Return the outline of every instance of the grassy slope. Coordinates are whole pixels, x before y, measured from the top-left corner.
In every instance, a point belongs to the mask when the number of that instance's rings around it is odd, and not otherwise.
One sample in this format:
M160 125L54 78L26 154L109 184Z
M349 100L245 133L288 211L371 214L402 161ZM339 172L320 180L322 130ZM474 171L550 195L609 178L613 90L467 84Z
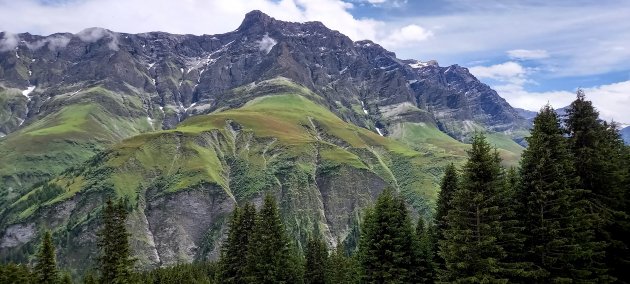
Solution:
M457 157L460 162L464 161L466 155L466 151L471 146L461 142L447 135L432 125L424 123L414 123L406 122L400 123L394 126L393 137L405 143L416 150L423 152L432 153L438 157L445 158L444 161L449 161L448 157ZM504 161L504 165L509 166L516 166L524 148L505 135L498 133L485 133L487 139L490 144L498 148L500 154ZM438 160L438 163L443 164L445 163Z
M82 163L107 146L130 136L153 129L145 118L139 115L142 105L129 99L123 100L121 96L98 87L81 92L70 99L62 95L53 102L63 105L58 110L43 117L16 132L12 133L0 141L0 192L7 194L9 199L28 187L35 182L60 173L68 167ZM124 109L129 110L128 115L110 112L114 109Z

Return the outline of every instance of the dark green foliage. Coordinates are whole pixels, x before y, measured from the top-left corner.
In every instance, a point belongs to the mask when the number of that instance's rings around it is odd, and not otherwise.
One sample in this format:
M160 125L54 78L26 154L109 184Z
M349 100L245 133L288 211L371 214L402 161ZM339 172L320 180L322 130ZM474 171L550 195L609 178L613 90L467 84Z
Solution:
M141 283L156 284L169 284L192 283L204 284L207 283L224 283L226 282L214 281L218 266L214 263L201 262L201 263L180 264L170 267L155 269L149 272L143 273L139 279Z
M505 229L512 227L515 220L510 220L505 207L508 198L498 155L486 141L484 135L477 133L473 139L472 149L468 151L469 158L463 169L460 188L453 194L446 219L448 225L443 233L444 239L439 241L439 254L445 261L445 268L440 275L441 281L460 281L476 283L483 282L504 282L508 281L508 275L515 265L508 261L505 249L507 238Z
M222 248L222 252L220 261L221 267L221 272L219 278L222 283L241 283L245 282L247 263L248 246L252 237L256 218L256 211L254 207L251 203L247 203L241 208L235 208L230 223L230 230L228 234L228 238Z
M290 241L283 223L282 223L275 199L270 195L266 195L264 201L263 205L256 217L256 223L254 229L254 233L249 242L247 257L247 281L251 283L298 283L302 282L300 263L297 253Z
M97 284L98 282L96 278L92 272L91 271L87 273L86 273L83 278L83 283L86 284Z
M576 188L577 183L572 157L555 111L549 106L545 106L534 120L534 127L528 140L529 147L523 154L521 165L521 184L517 195L520 206L519 215L525 228L524 232L525 238L526 260L535 264L539 269L533 282L564 282L572 280L597 282L605 279L600 279L596 267L598 259L602 256L598 249L598 244L593 242L592 216L586 213L581 191Z
M37 262L33 270L35 277L37 283L48 284L53 284L59 282L59 273L57 269L56 260L55 250L50 231L46 231L43 237L41 245L37 254Z
M444 175L441 182L439 195L437 201L435 217L436 235L436 244L444 240L444 233L448 227L448 223L446 217L451 207L450 203L453 195L458 190L459 184L459 179L457 171L454 165L451 163L446 167ZM445 261L439 254L435 254L435 261L436 269L444 269Z
M72 284L72 278L70 274L71 273L66 272L65 274L64 272L59 282L61 284Z
M328 283L333 283L348 284L359 283L359 272L360 268L357 259L346 255L346 250L343 246L343 243L338 240L336 248L331 252L329 259L329 263L327 277Z
M423 279L423 283L433 283L435 280L436 267L435 260L436 238L435 226L432 224L425 225L424 221L421 216L418 220L416 227L416 236L419 241L420 263L419 270L419 274Z
M369 283L417 283L425 275L419 275L419 271L427 270L422 266L418 241L415 235L405 204L401 197L394 194L391 189L385 189L377 200L374 208L367 210L362 228L359 246L359 259L362 269L361 274L362 282Z
M304 283L311 284L319 284L330 283L326 281L326 277L329 264L329 257L326 245L319 235L315 233L313 237L309 238L305 251Z
M598 113L589 101L585 99L584 91L579 90L576 99L567 109L566 130L569 135L569 146L574 157L574 162L576 173L579 178L579 188L585 189L585 199L589 203L588 210L590 214L597 214L602 221L597 223L595 236L597 240L608 244L605 262L612 275L622 281L626 282L630 280L626 275L630 268L630 252L625 244L630 237L628 227L623 225L627 220L624 211L627 207L624 195L625 188L624 157L625 146L615 126L600 121Z
M35 283L35 278L33 274L28 267L24 264L18 264L10 263L8 264L0 264L0 284L16 284L31 283Z
M122 200L115 204L110 200L107 201L103 211L102 227L99 233L98 245L100 252L99 259L100 283L130 283L133 275L133 266L134 260L131 256L129 244L129 235L126 228L126 221L127 213L124 202Z

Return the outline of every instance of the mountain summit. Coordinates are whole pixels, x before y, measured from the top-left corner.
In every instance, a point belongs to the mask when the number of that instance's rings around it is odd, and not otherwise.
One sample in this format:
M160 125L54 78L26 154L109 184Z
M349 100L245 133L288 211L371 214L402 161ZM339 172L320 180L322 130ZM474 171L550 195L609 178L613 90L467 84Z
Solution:
M507 160L514 162L523 149L518 143L526 131L527 122L501 97L459 65L442 67L435 61L404 60L372 41L356 41L317 22L295 23L277 20L259 11L251 11L236 31L214 35L177 35L160 32L136 34L119 33L94 27L75 34L61 33L45 36L19 34L17 44L0 53L0 253L17 260L28 256L42 227L54 229L56 239L73 234L79 241L60 251L61 261L79 267L90 260L102 201L110 197L123 197L129 202L133 245L143 266L156 266L216 257L231 209L245 201L259 203L264 193L276 194L292 235L301 243L315 227L332 243L339 239L354 247L362 209L387 186L403 192L415 214L430 216L443 164L462 161L469 136L482 129Z

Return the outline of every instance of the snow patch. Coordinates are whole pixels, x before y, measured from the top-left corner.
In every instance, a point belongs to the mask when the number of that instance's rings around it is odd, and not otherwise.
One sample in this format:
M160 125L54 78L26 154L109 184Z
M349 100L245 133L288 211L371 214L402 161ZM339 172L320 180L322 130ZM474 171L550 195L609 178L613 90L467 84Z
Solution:
M27 89L22 91L22 94L26 97L27 97L30 102L30 98L29 94L35 90L36 86L29 86Z
M377 131L380 136L384 136L380 128L376 127L375 127Z
M261 40L257 42L259 46L259 50L261 51L265 51L266 54L268 54L271 50L277 43L277 41L269 36L268 34L265 34Z
M368 115L368 113L367 109L366 109L363 101L361 101L362 109L365 114Z
M429 64L428 62L416 61L413 63L409 63L408 65L413 68L416 69L422 68L428 66L429 66Z

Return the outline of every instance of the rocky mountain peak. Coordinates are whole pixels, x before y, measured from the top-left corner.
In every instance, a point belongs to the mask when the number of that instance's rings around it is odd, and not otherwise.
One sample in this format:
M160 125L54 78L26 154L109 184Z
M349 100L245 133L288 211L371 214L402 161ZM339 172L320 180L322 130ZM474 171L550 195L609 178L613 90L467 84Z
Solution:
M245 15L245 17L241 24L237 30L240 31L246 31L252 29L260 30L260 29L264 30L274 23L278 21L274 18L266 14L259 10L253 10Z

